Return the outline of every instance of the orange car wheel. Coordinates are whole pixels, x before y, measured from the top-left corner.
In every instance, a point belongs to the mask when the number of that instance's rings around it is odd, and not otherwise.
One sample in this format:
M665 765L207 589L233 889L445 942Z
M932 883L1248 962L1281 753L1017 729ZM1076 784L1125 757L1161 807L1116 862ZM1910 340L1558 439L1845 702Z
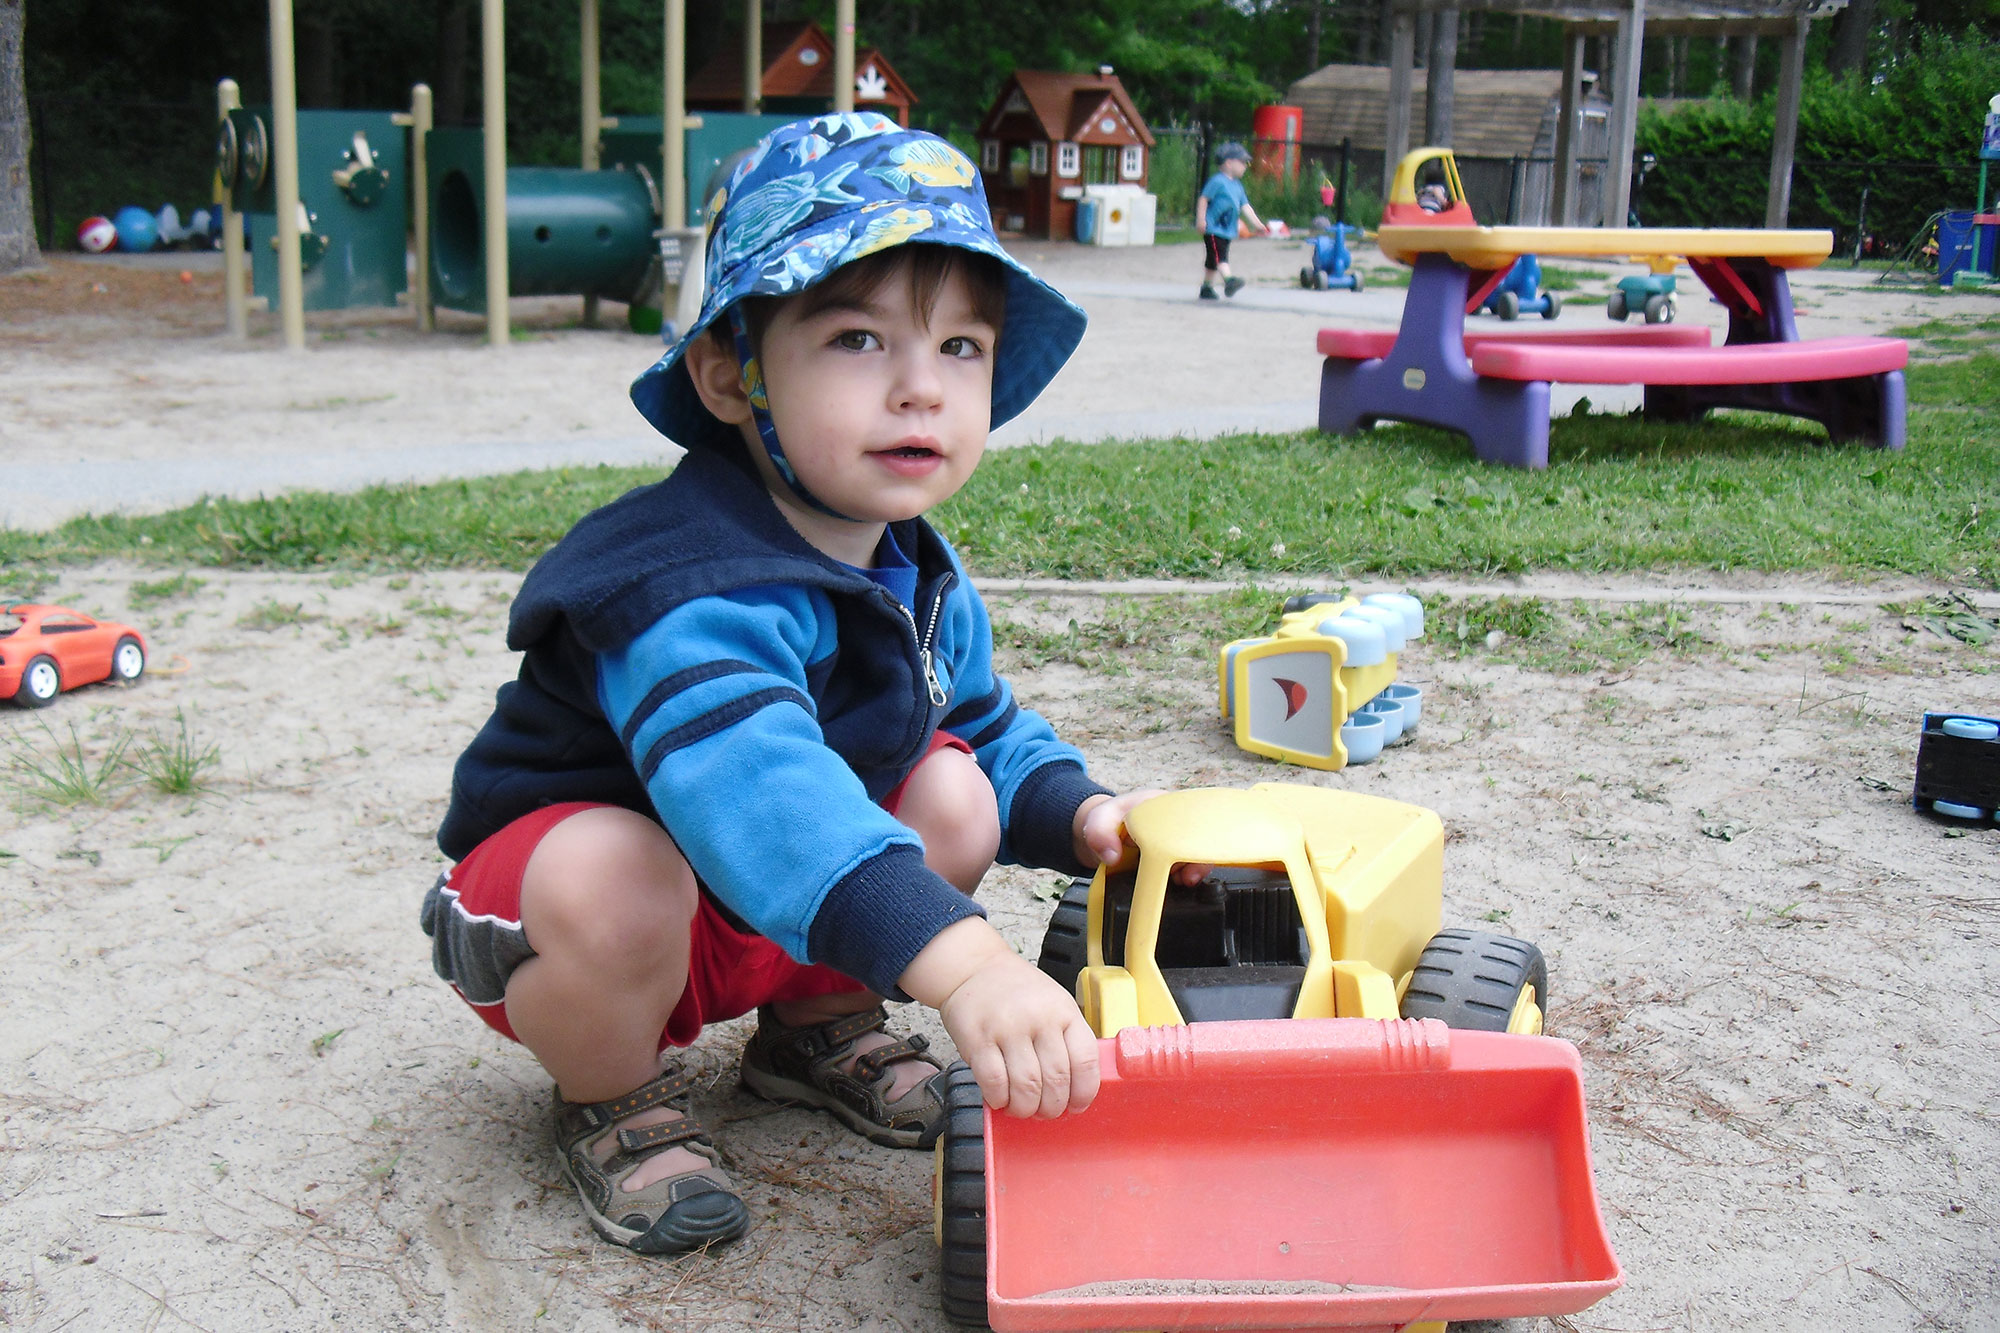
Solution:
M137 638L128 635L119 639L113 652L111 675L114 680L126 683L137 681L144 671L146 659L143 647Z
M60 669L54 659L46 655L39 655L29 661L23 672L14 700L17 704L30 708L45 707L54 702L61 692L62 686Z

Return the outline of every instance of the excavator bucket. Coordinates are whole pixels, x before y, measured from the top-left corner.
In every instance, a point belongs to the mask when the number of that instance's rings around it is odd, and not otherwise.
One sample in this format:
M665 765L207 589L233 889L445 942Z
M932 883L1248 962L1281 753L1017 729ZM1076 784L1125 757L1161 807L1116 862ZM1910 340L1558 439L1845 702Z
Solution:
M986 1115L987 1319L996 1333L1039 1331L1402 1329L1415 1322L1575 1314L1616 1288L1623 1278L1600 1219L1590 1168L1579 1057L1569 1043L1541 1037L1449 1029L1437 1020L1307 1019L1128 1029L1101 1043L1103 1090L1089 1111L1046 1121Z

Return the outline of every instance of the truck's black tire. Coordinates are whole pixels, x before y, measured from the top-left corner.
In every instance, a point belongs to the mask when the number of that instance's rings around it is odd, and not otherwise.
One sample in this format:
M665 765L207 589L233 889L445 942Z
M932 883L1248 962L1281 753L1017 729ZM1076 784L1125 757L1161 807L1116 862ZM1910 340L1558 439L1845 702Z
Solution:
M1549 1008L1547 964L1538 946L1516 939L1482 931L1447 929L1434 936L1423 951L1399 1010L1403 1019L1437 1018L1453 1028L1505 1032L1523 988L1531 986L1545 1016Z
M1624 321L1628 313L1626 294L1622 289L1615 289L1607 296L1606 309L1608 317L1615 321Z
M941 1136L942 1152L939 1185L942 1217L940 1291L943 1313L955 1323L984 1328L987 1320L986 1283L987 1236L983 1101L976 1081L964 1062L954 1062L947 1071L945 1124Z
M1087 941L1088 901L1091 878L1075 878L1056 906L1046 929L1039 958L1039 968L1075 995L1078 976L1087 963Z

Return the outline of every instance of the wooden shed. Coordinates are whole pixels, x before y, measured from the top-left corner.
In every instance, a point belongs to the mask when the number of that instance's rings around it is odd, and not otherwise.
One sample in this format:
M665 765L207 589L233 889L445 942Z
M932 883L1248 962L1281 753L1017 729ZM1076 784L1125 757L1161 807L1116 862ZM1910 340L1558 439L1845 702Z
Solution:
M835 53L831 37L817 24L810 21L768 25L761 32L766 59L761 77L761 109L768 114L814 114L833 110ZM684 104L691 110L737 111L744 108L744 54L739 31L689 80ZM910 107L919 100L884 56L873 47L856 48L854 109L881 111L907 127Z
M977 129L982 180L997 226L1044 239L1073 235L1077 205L1087 184L1146 184L1155 140L1125 89L1108 66L1091 75L1017 70L1007 79Z

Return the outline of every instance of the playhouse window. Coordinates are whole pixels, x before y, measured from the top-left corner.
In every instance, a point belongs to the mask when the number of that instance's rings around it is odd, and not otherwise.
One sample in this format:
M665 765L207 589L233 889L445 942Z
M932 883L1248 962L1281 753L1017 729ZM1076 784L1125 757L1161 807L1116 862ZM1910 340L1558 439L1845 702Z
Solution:
M1032 175L1045 177L1048 173L1048 143L1040 141L1032 144L1029 170Z
M1113 147L1085 146L1082 151L1083 163L1083 177L1086 184L1116 184L1115 169L1118 151Z
M1133 145L1123 148L1120 173L1125 180L1137 180L1144 175L1144 157L1143 146Z
M980 166L982 171L990 173L998 172L1000 160L1000 144L996 139L981 140L980 151Z
M1016 145L1009 148L1007 154L1007 170L1009 185L1015 188L1026 188L1031 169L1031 160L1029 149ZM1041 174L1046 174L1045 155Z
M1071 142L1065 142L1058 145L1057 174L1064 177L1076 177L1080 170L1079 146Z

